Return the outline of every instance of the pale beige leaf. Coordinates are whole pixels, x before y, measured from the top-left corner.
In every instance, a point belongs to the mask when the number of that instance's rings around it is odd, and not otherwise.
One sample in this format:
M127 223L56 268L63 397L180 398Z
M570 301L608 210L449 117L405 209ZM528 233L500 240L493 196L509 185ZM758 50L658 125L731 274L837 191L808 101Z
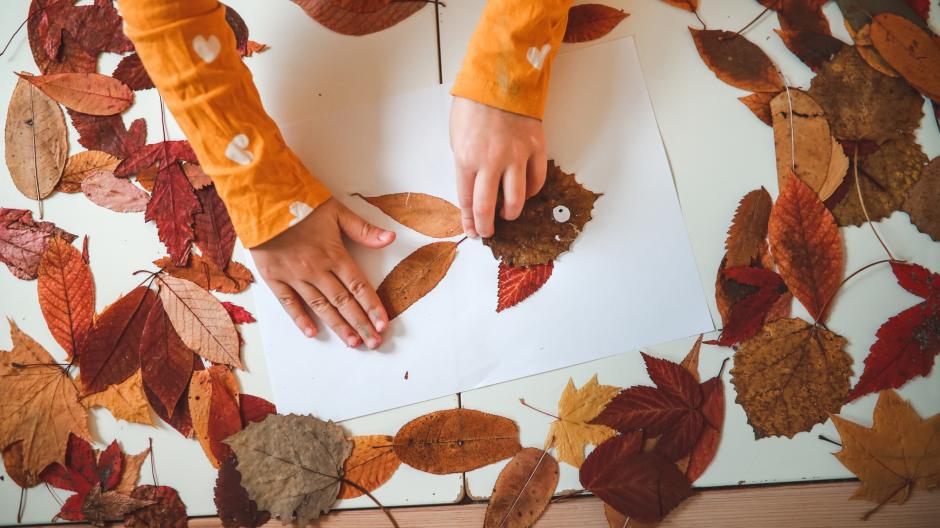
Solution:
M103 151L88 150L70 156L67 160L63 174L58 186L57 190L62 192L73 193L81 192L81 182L92 173L99 170L114 171L121 160Z
M143 388L141 371L138 369L134 374L119 384L109 386L103 391L86 396L82 401L87 408L98 406L108 409L116 419L148 425L154 425L151 410Z
M210 361L242 368L239 339L235 325L222 304L208 292L199 286L187 280L163 274L157 276L160 284L159 294L172 325L184 343L194 352Z
M21 78L15 88L8 108L5 132L5 153L6 163L15 186L25 196L32 199L42 199L52 193L60 179L68 156L68 145L67 130L63 112L56 102Z
M830 174L831 159L836 147L840 149L841 158L833 164L832 170L836 171L844 161L847 169L847 160L830 132L830 128L822 109L807 93L796 89L791 89L777 95L770 103L775 145L779 188L783 189L787 177L791 170L824 200L838 187L845 172L838 176Z

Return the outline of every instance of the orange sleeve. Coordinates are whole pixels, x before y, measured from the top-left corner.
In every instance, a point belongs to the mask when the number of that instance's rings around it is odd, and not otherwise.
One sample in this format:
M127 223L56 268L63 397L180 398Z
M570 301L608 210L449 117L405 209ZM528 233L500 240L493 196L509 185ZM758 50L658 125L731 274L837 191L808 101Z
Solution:
M543 115L547 95L551 64L564 35L571 0L489 0L476 30L470 41L467 53L451 94L505 110L541 119Z
M126 31L155 85L190 142L205 172L211 177L228 209L236 230L245 246L252 247L267 241L297 222L330 197L328 189L312 176L286 144L277 126L265 112L250 73L236 49L235 36L225 20L225 7L216 0L119 0Z

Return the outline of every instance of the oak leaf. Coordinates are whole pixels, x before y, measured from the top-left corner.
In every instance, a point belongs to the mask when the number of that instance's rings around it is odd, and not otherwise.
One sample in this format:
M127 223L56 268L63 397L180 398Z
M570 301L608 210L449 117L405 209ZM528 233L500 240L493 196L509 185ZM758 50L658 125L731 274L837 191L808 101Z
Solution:
M93 116L70 110L68 112L72 123L79 135L78 143L88 149L103 151L122 160L128 158L145 146L147 132L146 121L142 118L137 119L132 122L129 128L125 126L122 116L118 115L106 116Z
M261 422L253 423L225 441L235 452L238 462L237 468L243 477L241 483L259 507L286 522L295 516L299 526L306 526L310 520L318 518L321 513L328 511L336 499L340 486L343 464L352 450L352 443L348 441L342 428L332 422L325 422L312 416L283 415L271 415Z
M193 353L181 340L164 309L161 301L156 301L150 311L143 328L140 343L140 368L143 383L159 400L171 417L177 404L189 384L193 371Z
M55 101L70 109L87 114L103 116L118 114L128 109L133 101L133 91L122 82L112 77L96 73L61 73L35 76L27 73L18 73L19 77L26 80Z
M129 495L134 499L148 502L150 504L140 508L134 509L125 516L124 526L130 528L187 528L188 520L186 508L175 489L165 486L140 485Z
M936 206L940 201L940 157L933 159L929 164L925 166L919 179L911 188L908 196L902 206L902 210L908 213L911 221L919 231L928 235L935 241L940 241L940 209Z
M384 435L370 435L368 436L355 436L351 438L353 445L352 452L346 460L343 467L344 477L349 482L355 483L358 487L354 487L346 482L342 482L337 499L349 499L361 496L366 492L372 492L384 484L395 474L401 463L393 448L394 437Z
M33 220L31 211L19 209L0 208L0 262L4 263L15 277L25 280L31 280L37 278L42 256L53 237L58 237L70 243L75 240L76 236L57 227L53 223L43 221L37 222Z
M69 359L78 354L91 327L95 312L95 291L94 280L89 266L83 259L81 253L62 238L51 237L40 261L37 286L40 308L51 334L67 353Z
M239 403L239 410L241 417L242 426L246 428L249 423L263 421L268 415L277 413L274 404L263 398L248 394L238 393Z
M89 409L96 406L103 407L109 410L115 419L147 425L154 425L149 405L143 390L143 384L140 369L122 382L117 384L108 386L105 390L84 397L82 402Z
M798 432L810 430L815 424L823 422L829 414L837 412L847 400L853 359L844 350L847 342L844 338L822 327L810 325L801 319L780 319L765 325L757 335L742 344L735 355L734 366L731 371L732 381L737 391L736 402L743 406L756 438L781 435L792 437Z
M99 170L91 173L81 182L81 189L83 193L89 200L98 205L116 212L144 212L150 199L149 194L126 179L115 177L113 172L105 170Z
M518 426L508 418L469 409L451 409L431 413L418 417L404 425L394 437L394 449L399 458L405 463L419 470L435 474L461 473L479 468L512 456L521 449Z
M413 252L397 264L382 281L376 290L390 320L394 319L435 288L447 273L456 256L458 243L443 241L425 245Z
M874 15L871 25L871 38L874 46L885 61L916 89L931 99L940 100L940 48L931 35L916 24L900 16L888 13Z
M194 242L204 256L216 264L219 269L225 269L231 260L236 238L235 230L225 204L223 203L214 186L209 185L195 191L201 209L194 215Z
M56 102L21 78L15 86L8 108L5 130L5 157L8 170L15 186L26 197L36 200L45 198L53 192L61 177L68 155L68 141L64 115Z
M204 289L192 282L161 273L158 277L159 286L159 295L167 315L178 335L190 350L210 361L242 368L240 357L240 345L237 331L231 318L225 309L216 298Z
M720 30L701 30L689 28L699 53L706 65L720 79L732 86L745 90L756 92L778 92L784 89L783 78L769 57L757 46L738 33Z
M237 468L237 459L233 454L223 462L219 470L214 489L214 501L219 519L225 528L258 527L270 521L270 512L259 510L256 502L250 498L247 491L241 484L241 474Z
M352 3L367 4L375 3L367 0L360 2L346 0L338 2L334 0L292 0L301 7L312 18L328 29L341 34L359 36L377 32L395 25L412 15L425 6L427 2L407 0L388 2L383 2L383 6L373 10L351 7Z
M541 288L551 276L553 269L553 262L525 267L521 266L511 266L503 262L499 262L498 275L498 295L496 312L500 312L521 302L529 297Z
M145 90L154 88L153 82L146 71L138 54L135 52L123 57L116 67L112 74L114 78L119 80L133 90Z
M562 42L572 43L585 42L595 40L608 34L623 20L630 15L626 12L601 4L592 3L573 6L568 10L568 20Z
M486 510L484 521L484 528L527 528L533 526L547 506L558 484L559 478L559 464L548 452L533 448L526 448L519 451L501 471L496 482Z
M68 158L63 173L56 190L69 193L81 192L81 182L95 171L113 171L121 161L110 154L102 151L88 150L73 155Z
M207 369L193 373L190 383L188 396L194 432L207 457L214 467L218 468L231 453L230 447L222 441L242 429L242 421L238 406L238 393L237 382L231 371L223 365L214 365Z
M217 267L212 261L205 259L200 255L193 254L187 266L176 266L169 257L163 257L153 263L171 276L190 281L207 290L217 291L221 293L239 293L245 290L254 280L250 270L243 265L233 261L229 262L228 266L223 270Z
M558 402L558 419L551 423L545 443L545 448L556 447L559 460L579 468L584 460L584 451L587 444L598 445L617 433L605 425L588 423L597 416L620 390L618 387L599 384L596 375L580 388L575 388L573 380L569 380Z
M414 193L408 192L374 196L365 196L358 193L354 194L379 209L384 213L401 224L425 235L436 238L449 238L463 233L461 221L460 210L451 203L438 197L422 193Z

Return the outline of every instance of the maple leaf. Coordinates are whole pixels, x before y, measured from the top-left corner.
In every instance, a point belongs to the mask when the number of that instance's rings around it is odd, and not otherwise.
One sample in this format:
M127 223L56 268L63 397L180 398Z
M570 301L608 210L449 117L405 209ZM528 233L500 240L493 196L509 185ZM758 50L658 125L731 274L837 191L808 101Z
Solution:
M178 335L190 350L213 362L242 368L240 357L240 343L235 325L228 313L216 298L204 289L189 281L162 274L158 276L159 286L159 295L169 319Z
M154 423L146 397L143 391L143 385L141 371L137 370L129 377L120 383L108 386L105 390L85 396L82 400L83 404L90 409L95 406L107 408L116 419L147 425L154 425Z
M757 46L740 34L721 30L701 30L689 28L699 54L707 66L720 79L730 85L745 90L759 92L778 92L784 89L783 78L769 57Z
M401 461L395 453L393 447L394 438L386 435L352 436L353 448L351 454L346 460L343 467L345 480L356 484L358 487L353 486L344 481L341 485L337 499L348 499L358 497L377 489L390 479L400 466Z
M11 351L0 353L0 379L5 380L0 386L0 449L5 449L15 442L20 442L23 480L35 485L42 470L51 463L64 462L69 432L84 438L91 438L87 423L87 413L78 400L78 391L72 379L55 362L48 352L10 320L10 330L13 347Z
M95 295L94 282L90 268L82 258L81 253L65 240L54 236L48 243L47 247L41 258L38 275L38 291L39 303L43 316L52 335L68 354L68 359L77 354L92 326L92 321L95 314Z
M301 7L312 18L328 29L342 34L359 36L377 32L395 25L409 17L424 7L427 2L407 0L400 1L348 0L291 0Z
M140 369L144 386L152 392L171 416L176 406L189 384L193 371L194 356L192 351L185 345L176 332L164 309L161 301L156 301L150 311L143 328L140 343Z
M558 407L558 420L552 422L545 442L545 449L549 449L552 445L556 448L559 460L579 468L584 460L584 451L587 444L598 445L614 435L615 431L605 425L588 423L597 416L620 390L618 387L599 384L595 374L591 379L580 388L576 388L570 378L559 400Z
M27 81L57 102L70 109L87 114L103 116L118 114L128 109L133 102L133 91L122 82L112 77L96 73L61 73L35 76L27 73L18 73L19 77Z
M133 90L145 90L154 88L153 82L146 71L138 54L135 52L122 58L111 75Z
M270 521L270 512L259 510L256 502L250 499L248 493L241 484L241 474L237 468L237 458L233 455L225 460L220 467L214 489L214 501L219 519L225 528L258 527Z
M126 179L118 178L110 171L99 170L91 173L81 183L81 189L84 195L95 204L116 212L144 212L151 197L147 193Z
M908 196L901 209L908 213L911 221L919 231L928 235L935 241L940 241L940 211L936 206L937 197L940 197L940 157L933 159L923 170L919 180L911 188Z
M343 463L353 448L341 427L331 422L325 422L311 416L283 415L271 415L261 422L252 423L245 429L228 438L226 442L234 451L238 462L237 467L242 477L242 484L259 507L286 522L295 516L299 526L306 526L310 520L318 518L321 512L326 512L335 501L340 485Z
M629 16L629 14L602 4L579 4L568 9L568 21L563 38L563 42L574 43L595 40L608 34L624 19Z
M176 266L169 257L163 257L153 263L164 271L163 272L175 277L192 282L207 290L217 291L221 293L239 293L245 290L254 280L250 270L241 264L233 261L229 262L228 266L223 270L217 267L213 261L204 258L200 255L193 254L187 266Z
M904 504L914 489L930 490L940 485L940 414L922 420L908 402L902 399L892 390L881 391L873 413L873 426L868 428L837 416L831 416L842 441L842 450L834 454L843 465L860 479L861 483L852 498L872 501L878 504L862 518L865 519L884 505L890 502Z
M498 299L496 311L500 312L521 302L539 290L551 276L553 269L553 260L545 264L539 264L527 267L509 265L503 262L499 262L498 281Z
M397 264L382 281L376 290L378 296L386 310L389 320L394 319L435 288L447 273L456 255L459 242L448 242L444 241L428 244L416 250Z
M731 346L748 339L756 334L766 320L771 310L787 289L780 276L775 272L755 267L741 267L739 268L726 268L721 271L725 277L738 283L755 287L755 291L743 297L731 306L729 318L724 327L718 340L708 343L723 346Z
M915 88L929 98L935 100L940 99L940 48L929 33L916 24L900 16L888 13L874 14L871 26L871 38L874 46L885 60L889 64L906 80Z
M518 426L508 418L469 409L450 409L426 414L410 421L397 432L393 443L395 452L403 462L421 471L437 474L461 473L482 467L512 456L521 449Z
M51 222L34 222L31 211L19 209L0 208L0 261L5 264L13 275L24 280L31 280L37 278L42 257L50 241L54 237L61 238L70 243L75 240L76 236L57 227Z
M559 476L558 462L545 451L533 448L526 448L519 451L501 471L496 482L486 510L484 521L484 528L516 528L533 526L547 506L558 484Z
M93 116L70 110L68 112L72 123L79 135L78 143L88 149L103 151L122 160L127 159L144 147L147 133L146 121L142 118L135 119L129 128L125 126L124 120L120 115L104 116Z
M195 243L205 257L213 261L219 269L225 269L231 260L235 244L236 234L226 207L217 192L214 185L210 185L195 191L201 209L194 215L194 225Z
M99 171L114 171L120 162L117 158L103 151L89 150L72 155L67 159L65 168L56 190L68 193L74 193L81 192L81 182L93 173Z
M896 262L891 262L892 269L900 285L910 292L921 297L924 301L890 318L876 332L877 339L865 360L865 368L860 378L849 394L849 401L870 393L900 387L915 376L926 376L930 374L936 357L940 352L940 274L934 273L919 265Z
M149 528L153 527L168 528L187 528L188 522L186 508L175 489L165 486L141 485L134 489L130 496L139 501L144 501L150 504L133 510L126 514L124 526L130 528Z
M193 373L188 392L189 403L195 435L212 465L217 468L231 453L229 446L223 443L225 439L242 429L242 421L238 406L238 392L237 383L231 371L223 365L214 365L208 369Z
M20 79L15 86L8 108L5 129L5 160L11 178L18 191L30 199L40 200L51 194L60 180L68 155L68 139L64 116L58 104L27 81Z
M401 224L427 236L435 238L449 238L463 233L461 221L460 210L454 205L448 201L438 197L422 193L414 193L409 192L382 195L378 196L365 196L355 192L352 196L358 196Z
M122 19L110 0L95 0L94 4L77 6L71 0L33 0L30 6L27 25L30 46L36 63L44 73L79 71L93 72L96 68L97 58L101 52L126 53L134 47L124 34Z

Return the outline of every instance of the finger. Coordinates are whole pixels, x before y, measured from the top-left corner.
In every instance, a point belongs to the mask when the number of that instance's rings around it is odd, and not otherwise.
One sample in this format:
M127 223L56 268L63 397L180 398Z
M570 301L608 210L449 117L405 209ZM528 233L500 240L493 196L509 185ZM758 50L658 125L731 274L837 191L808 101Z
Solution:
M395 233L379 228L364 220L363 218L349 210L344 208L339 215L339 225L345 235L353 241L370 248L381 248L386 246L395 240Z
M375 290L352 260L341 261L334 269L333 272L347 290L352 293L361 308L366 314L377 332L383 332L388 324L387 314Z
M481 237L489 237L493 235L494 229L494 219L496 203L499 187L500 172L486 170L477 173L474 184L472 209L474 217L475 228Z
M503 175L502 181L503 197L503 203L501 215L505 220L514 220L519 217L522 211L526 197L527 177L525 171L525 165L511 165Z
M458 167L457 182L457 189L461 214L462 227L467 235L472 238L478 238L479 235L475 227L473 211L473 190L476 173L468 169Z
M360 341L356 332L347 324L345 320L327 298L319 289L308 283L304 282L297 282L295 288L311 311L341 339L350 347L355 347L359 345Z
M546 178L547 166L547 155L545 151L541 150L533 154L528 161L526 171L526 198L530 198L539 192L543 186Z
M315 285L329 301L342 317L346 325L352 327L358 334L369 348L375 348L381 344L381 339L361 307L352 294L339 280L333 273L327 273L317 277Z
M276 281L272 281L267 284L280 302L282 306L297 327L309 338L316 336L317 330L315 325L309 316L302 301L296 292L290 287L284 283Z

